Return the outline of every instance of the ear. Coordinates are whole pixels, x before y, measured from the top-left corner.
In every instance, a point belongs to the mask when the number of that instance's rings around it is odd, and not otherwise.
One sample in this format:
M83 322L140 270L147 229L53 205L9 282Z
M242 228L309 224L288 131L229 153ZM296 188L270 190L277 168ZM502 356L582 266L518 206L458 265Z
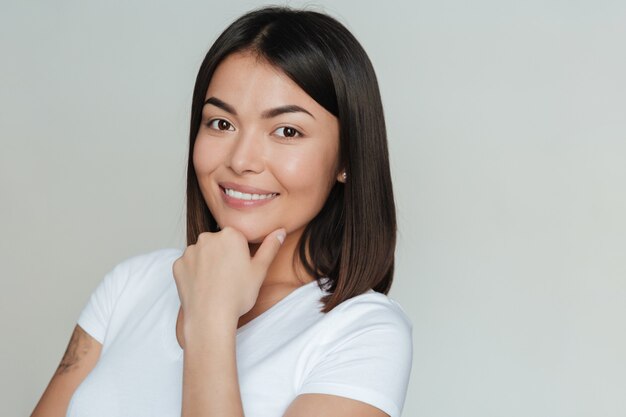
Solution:
M337 176L337 181L341 183L346 183L347 178L347 174L345 170L341 170Z

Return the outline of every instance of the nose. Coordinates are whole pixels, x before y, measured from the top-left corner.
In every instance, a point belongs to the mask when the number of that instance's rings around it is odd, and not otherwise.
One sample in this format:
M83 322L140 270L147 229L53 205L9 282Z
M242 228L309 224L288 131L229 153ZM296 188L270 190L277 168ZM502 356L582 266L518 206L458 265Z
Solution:
M239 175L262 172L264 168L263 151L263 140L261 135L252 131L247 132L242 132L234 141L231 151L229 160L231 169Z

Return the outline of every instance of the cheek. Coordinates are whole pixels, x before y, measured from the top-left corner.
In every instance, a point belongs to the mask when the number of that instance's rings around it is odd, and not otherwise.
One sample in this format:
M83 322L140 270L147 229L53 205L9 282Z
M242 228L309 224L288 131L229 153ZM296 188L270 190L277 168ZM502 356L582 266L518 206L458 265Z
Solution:
M199 139L197 139L194 145L194 149L192 159L194 168L198 177L208 174L215 169L220 157L218 152L209 145L208 141Z
M311 157L303 153L294 155L292 154L285 158L282 158L280 170L283 172L286 177L291 178L297 178L310 172L314 170L316 163Z
M292 154L288 157L282 158L279 166L275 165L274 170L276 177L280 173L279 181L291 192L301 191L306 192L312 197L315 196L325 195L334 181L335 169L336 161L327 153L303 152L296 155ZM278 163L278 158L273 160Z

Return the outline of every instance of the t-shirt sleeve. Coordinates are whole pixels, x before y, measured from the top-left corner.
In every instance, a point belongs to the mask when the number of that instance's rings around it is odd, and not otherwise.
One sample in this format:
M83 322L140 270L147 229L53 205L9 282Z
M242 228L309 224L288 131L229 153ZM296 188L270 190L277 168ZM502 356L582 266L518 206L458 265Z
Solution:
M107 329L116 303L125 286L129 274L128 273L127 263L123 262L114 267L111 271L108 272L91 295L87 303L81 312L77 321L77 324L96 340L103 344Z
M319 347L321 354L304 379L298 394L311 393L329 394L345 397L367 403L380 409L392 417L399 417L404 404L412 362L412 325L400 307L396 302L381 295L374 297L370 295L355 300L343 309L341 305L335 308L342 310L328 312L336 316L328 320L329 326L327 334L323 335Z

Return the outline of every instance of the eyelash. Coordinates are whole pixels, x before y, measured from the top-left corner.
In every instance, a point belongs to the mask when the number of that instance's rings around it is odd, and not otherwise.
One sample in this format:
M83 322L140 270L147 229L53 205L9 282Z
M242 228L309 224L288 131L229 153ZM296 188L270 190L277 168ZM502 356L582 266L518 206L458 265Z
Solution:
M207 127L214 130L221 131L233 131L234 129L233 125L225 119L216 118L210 120L206 123ZM299 130L294 128L290 126L282 126L278 128L273 132L276 132L282 129L284 133L278 137L289 139L302 137L304 135ZM217 126L212 126L216 123L224 122L228 124L228 129L221 129ZM287 129L293 130L294 134L293 136L286 136L284 131Z
M298 130L292 127L288 126L284 126L276 129L274 132L276 132L282 129L283 129L283 135L279 135L280 137L289 138L298 138L303 136L301 132ZM284 135L284 130L287 130L285 129L290 129L294 131L295 132L294 136L288 136Z
M232 124L226 120L225 119L215 118L217 119L212 119L207 122L207 127L214 130L221 131L230 131L232 127L234 131L234 128ZM216 123L214 122L224 122L228 124L229 128L227 129L221 129L216 126L212 126Z

